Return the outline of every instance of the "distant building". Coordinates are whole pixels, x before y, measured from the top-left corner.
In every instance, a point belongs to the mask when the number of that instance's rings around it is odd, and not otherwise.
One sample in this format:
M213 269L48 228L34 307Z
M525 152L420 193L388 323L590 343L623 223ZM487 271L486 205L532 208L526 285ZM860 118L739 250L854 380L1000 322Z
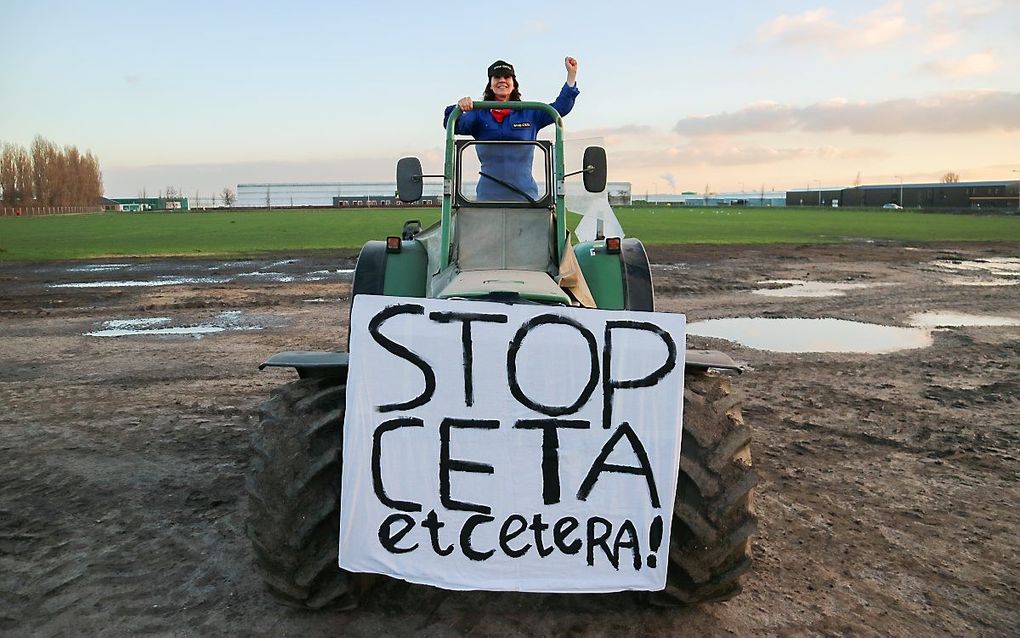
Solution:
M261 208L315 206L328 207L384 207L407 206L396 197L396 182L315 182L311 183L260 183L238 184L234 208ZM631 184L627 182L608 182L607 188L610 205L631 205ZM426 181L423 185L423 198L414 204L420 206L440 206L442 202L442 183L438 181Z
M786 202L788 206L829 206L835 200L839 206L862 207L881 207L887 204L894 204L910 209L1020 209L1020 180L991 181L947 183L916 183L869 185L839 188L799 189L787 191Z
M633 198L633 204L659 206L712 207L739 206L744 207L777 207L786 205L786 193L778 191L738 191L735 192L712 193L708 195L687 192L680 194L649 194L639 195Z
M158 197L146 197L144 198L116 198L112 199L119 204L124 212L141 212L151 210L189 210L189 200L185 197L174 197L170 198Z
M325 207L392 206L397 204L384 204L383 201L396 202L396 182L312 182L308 183L260 183L238 184L234 208L264 208L314 206ZM423 185L423 200L432 199L435 206L440 205L442 197L442 183L427 183Z
M101 196L97 202L103 211L122 211L122 204L115 200L105 197Z

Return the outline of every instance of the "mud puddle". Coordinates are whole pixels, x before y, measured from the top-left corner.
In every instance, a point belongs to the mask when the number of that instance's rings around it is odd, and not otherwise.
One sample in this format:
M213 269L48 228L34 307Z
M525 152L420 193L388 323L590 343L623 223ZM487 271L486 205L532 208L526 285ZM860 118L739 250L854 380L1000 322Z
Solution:
M931 346L933 342L932 331L946 328L990 326L1020 326L1020 318L1005 316L981 315L954 312L926 311L911 315L909 321L910 327L897 327L831 318L762 318L744 317L715 319L691 323L687 328L688 333L697 336L726 339L755 349L791 353L814 352L882 354Z
M939 312L931 311L914 314L910 318L911 325L924 328L939 328L981 326L1020 326L1020 318L1002 316L980 315L952 312Z
M777 297L808 297L812 298L845 296L848 291L887 285L876 283L848 283L779 279L759 281L757 285L764 287L751 291L752 294Z
M353 277L353 269L336 269L334 270L319 270L301 274L290 274L274 271L257 271L218 276L158 276L151 279L121 280L105 280L51 284L49 288L114 288L153 287L187 285L197 286L225 284L241 280L270 283L315 282L333 279L339 281Z
M929 330L915 327L905 328L830 318L813 319L805 318L756 318L747 317L715 319L688 324L687 331L691 335L724 339L755 349L790 353L805 353L809 352L830 353L884 354L909 349L928 347L934 342Z
M241 331L260 330L267 327L283 325L281 320L271 317L246 316L240 311L225 311L217 315L210 320L196 324L176 324L170 317L156 317L109 320L102 322L100 329L84 333L84 336L105 337L183 335L200 337L209 334L231 331Z
M950 259L940 259L932 262L931 267L936 271L950 275L943 280L950 285L971 286L1011 286L1020 284L1020 258L1010 257L990 257L983 259L964 260Z

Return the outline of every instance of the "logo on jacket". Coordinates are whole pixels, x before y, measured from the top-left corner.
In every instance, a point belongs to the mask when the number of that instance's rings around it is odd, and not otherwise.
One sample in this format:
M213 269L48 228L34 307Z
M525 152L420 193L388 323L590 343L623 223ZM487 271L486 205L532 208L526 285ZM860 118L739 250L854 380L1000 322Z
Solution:
M532 123L528 122L514 122L516 123L512 123L512 127L515 128L530 128Z

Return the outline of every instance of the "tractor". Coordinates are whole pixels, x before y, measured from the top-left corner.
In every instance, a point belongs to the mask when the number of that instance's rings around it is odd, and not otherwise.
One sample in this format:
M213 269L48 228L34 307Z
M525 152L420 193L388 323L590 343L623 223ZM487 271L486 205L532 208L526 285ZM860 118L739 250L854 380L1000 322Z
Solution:
M606 189L606 153L600 146L586 148L581 170L565 172L562 118L549 105L535 102L475 102L475 108L542 109L555 120L555 141L489 142L457 138L453 130L461 109L455 107L447 122L444 174L424 175L418 158L402 158L397 165L398 196L406 203L421 199L425 177L443 178L441 221L425 229L416 221L406 222L401 234L364 244L356 263L350 301L363 294L456 300L467 305L479 300L584 307L591 310L654 311L654 297L648 257L639 239L602 236L601 224L594 240L573 243L567 228L565 197L567 178L580 174L587 193L600 193ZM275 389L261 408L261 420L252 437L253 458L246 486L249 499L247 530L261 574L270 592L283 603L304 608L355 607L368 578L338 568L338 525L348 352L298 352L277 353L259 367L293 367L299 379ZM685 362L682 443L665 590L648 594L652 604L692 604L729 599L740 591L740 577L750 566L750 542L757 526L751 498L756 480L751 464L749 428L742 422L740 397L731 390L730 377L741 369L723 352L687 349ZM511 183L502 161L530 164L533 178L527 185Z

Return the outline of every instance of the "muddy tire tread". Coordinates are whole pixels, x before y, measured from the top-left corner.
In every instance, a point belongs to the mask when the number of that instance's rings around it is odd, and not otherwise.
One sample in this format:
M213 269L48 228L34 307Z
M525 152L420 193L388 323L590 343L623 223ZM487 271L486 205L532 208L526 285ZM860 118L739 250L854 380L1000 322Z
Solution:
M347 609L356 605L356 578L337 566L339 511L339 487L342 457L342 428L346 387L332 379L299 379L273 390L269 399L262 405L260 422L251 439L253 458L246 484L249 506L246 531L251 542L259 571L269 591L280 601L291 606L313 609L336 606Z

